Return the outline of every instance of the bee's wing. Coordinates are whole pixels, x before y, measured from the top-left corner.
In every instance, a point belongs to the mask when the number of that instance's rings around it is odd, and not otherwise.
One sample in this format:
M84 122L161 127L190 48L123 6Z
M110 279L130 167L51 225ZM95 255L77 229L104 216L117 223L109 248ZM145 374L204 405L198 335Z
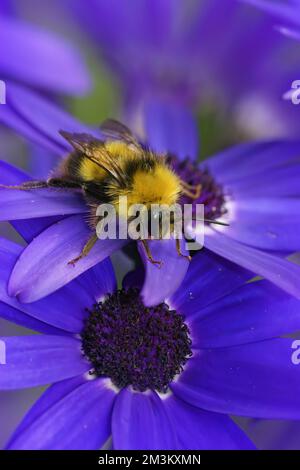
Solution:
M72 145L72 147L76 150L83 153L88 156L94 156L101 147L103 147L103 141L100 140L89 134L85 133L72 133L62 130L58 132Z
M87 158L95 164L102 168L121 184L125 183L124 182L124 178L118 164L116 160L112 158L105 148L104 142L100 140L89 134L83 133L71 133L64 131L60 131L60 134L72 145L74 149L84 154L86 158Z
M130 129L119 121L112 119L107 119L101 124L100 129L104 136L114 140L120 140L139 148L140 148L140 144Z

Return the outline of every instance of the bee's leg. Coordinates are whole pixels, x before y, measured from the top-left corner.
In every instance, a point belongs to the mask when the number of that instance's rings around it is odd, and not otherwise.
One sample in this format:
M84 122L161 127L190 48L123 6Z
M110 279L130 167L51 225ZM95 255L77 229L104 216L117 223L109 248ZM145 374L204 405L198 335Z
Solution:
M47 181L47 187L59 188L64 189L74 189L81 188L81 186L80 182L73 181L71 180L67 180L60 178L49 178Z
M197 186L196 185L190 184L183 180L181 180L181 185L189 189L193 189Z
M79 256L72 260L67 263L70 265L76 266L75 265L76 263L83 258L88 255L91 250L97 241L98 239L97 235L96 233L92 235L84 246L82 251Z
M201 184L195 185L191 185L183 181L181 181L182 191L183 194L191 198L192 199L198 199L200 196L202 188L202 186Z
M66 189L79 188L81 187L79 182L71 181L58 178L50 178L46 181L27 181L19 185L0 185L0 188L20 190L30 190L48 188L52 188L50 187L57 188Z
M145 252L147 256L147 258L151 263L159 266L160 267L163 265L162 261L154 260L150 250L150 248L147 240L143 239L141 241L143 245Z
M28 181L18 185L0 185L0 188L10 189L23 190L28 190L35 189L46 188L48 187L48 183L45 181Z
M180 239L176 238L176 250L179 256L183 257L187 259L189 260L187 261L191 261L192 259L190 255L185 255L181 252Z

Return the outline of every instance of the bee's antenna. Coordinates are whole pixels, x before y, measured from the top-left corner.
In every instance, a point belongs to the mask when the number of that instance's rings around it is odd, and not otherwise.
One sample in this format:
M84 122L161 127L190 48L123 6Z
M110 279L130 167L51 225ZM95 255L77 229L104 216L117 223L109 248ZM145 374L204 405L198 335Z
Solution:
M230 224L225 222L211 219L205 219L207 218L202 219L192 218L192 220L194 220L206 222L213 224L224 226L229 226Z
M210 219L205 218L201 219L194 217L192 217L192 220L200 221L223 226L230 226L230 224L225 222L216 220ZM178 220L180 220L179 218Z

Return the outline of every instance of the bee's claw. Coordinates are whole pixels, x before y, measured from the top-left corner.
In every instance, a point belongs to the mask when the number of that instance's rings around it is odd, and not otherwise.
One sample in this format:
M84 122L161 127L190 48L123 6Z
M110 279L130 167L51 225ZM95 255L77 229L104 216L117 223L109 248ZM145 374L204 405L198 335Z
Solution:
M84 247L82 251L79 256L68 262L68 265L72 265L74 268L78 261L79 261L87 256L95 244L97 240L98 239L96 234L93 234L87 242Z
M150 259L148 260L152 263L151 264L158 266L159 269L161 269L163 265L163 262L161 261L156 260L148 258Z
M160 268L159 269L162 267L163 263L161 260L154 260L150 250L150 248L148 244L148 241L144 239L141 240L141 241L144 247L146 254L148 260L151 264L156 265Z
M82 257L78 257L74 259L69 261L68 264L68 265L72 265L74 268L77 263Z
M192 257L189 255L185 255L180 252L181 253L178 253L179 256L185 259L189 262L193 261L192 260Z
M176 249L179 256L186 259L190 262L192 261L192 257L190 255L186 255L181 252L180 241L179 239L176 239Z

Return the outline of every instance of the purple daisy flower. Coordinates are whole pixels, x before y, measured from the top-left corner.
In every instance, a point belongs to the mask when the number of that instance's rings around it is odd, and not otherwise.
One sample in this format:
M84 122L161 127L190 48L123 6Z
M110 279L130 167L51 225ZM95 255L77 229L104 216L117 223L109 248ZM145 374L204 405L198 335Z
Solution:
M6 82L11 80L50 92L81 95L89 91L91 84L89 74L82 60L77 51L70 43L54 34L15 17L6 6L6 2L1 2L0 11L0 43L4 45L0 58L0 78Z
M184 283L169 299L154 307L145 307L140 296L141 272L134 272L125 277L122 290L117 290L113 271L109 260L105 260L47 298L30 304L22 304L7 295L6 288L10 272L22 250L20 246L3 239L0 243L1 262L0 283L0 309L1 317L42 333L38 335L0 338L6 343L7 364L1 367L0 388L8 390L52 384L28 413L7 444L7 449L98 449L105 445L118 449L249 449L254 446L228 415L237 415L276 419L299 419L300 397L295 391L300 387L300 375L291 362L291 339L278 337L300 328L299 301L267 281L247 282L252 275L238 266L206 251L194 257Z
M282 23L277 27L282 33L295 39L300 40L300 0L280 0L275 2L270 0L242 0L260 8L268 13L272 15Z
M202 189L199 201L204 204L207 218L226 218L231 225L221 230L207 226L205 246L212 251L269 280L291 294L299 297L300 289L299 281L300 267L284 259L283 255L299 250L299 176L299 142L283 141L245 144L229 149L200 165L187 158L180 160L178 156L173 156L170 161L181 178L187 182L201 184ZM55 291L123 246L128 240L98 240L91 253L73 267L67 263L78 256L90 235L90 230L84 219L89 208L80 194L69 191L46 189L29 192L1 188L0 219L14 221L29 219L29 236L25 237L29 243L18 260L10 278L9 293L23 302L32 302ZM25 135L62 155L70 150L58 133L59 129L82 132L87 129L61 110L31 93L25 92L14 87L7 105L1 113L0 118ZM145 259L146 273L145 285L142 291L144 301L147 305L156 304L168 297L178 288L188 269L188 260L177 255L174 240L159 240L150 242L154 259L165 261L161 270ZM155 150L168 151L168 141L178 142L179 155L183 155L184 141L187 149L191 149L190 134L185 131L184 120L181 126L173 128L174 121L168 119L168 109L156 107L146 118L145 127L150 143ZM26 180L28 176L2 163L1 183L13 185ZM45 224L37 228L30 222L43 217L47 217ZM160 286L155 291L152 286Z
M299 72L298 62L293 61L293 44L277 34L272 20L239 0L187 0L183 3L179 0L132 0L129 4L115 0L91 0L89 9L83 0L72 0L72 10L66 2L66 8L73 13L79 27L84 30L101 56L119 80L124 95L126 122L135 123L137 109L147 109L154 99L165 102L175 101L176 105L170 113L175 121L190 113L190 109L200 104L200 112L215 115L226 129L224 140L235 142L241 136L272 138L285 135L298 135L299 130L296 110L281 98ZM294 2L290 12L295 12L296 6ZM195 127L192 123L190 133Z

